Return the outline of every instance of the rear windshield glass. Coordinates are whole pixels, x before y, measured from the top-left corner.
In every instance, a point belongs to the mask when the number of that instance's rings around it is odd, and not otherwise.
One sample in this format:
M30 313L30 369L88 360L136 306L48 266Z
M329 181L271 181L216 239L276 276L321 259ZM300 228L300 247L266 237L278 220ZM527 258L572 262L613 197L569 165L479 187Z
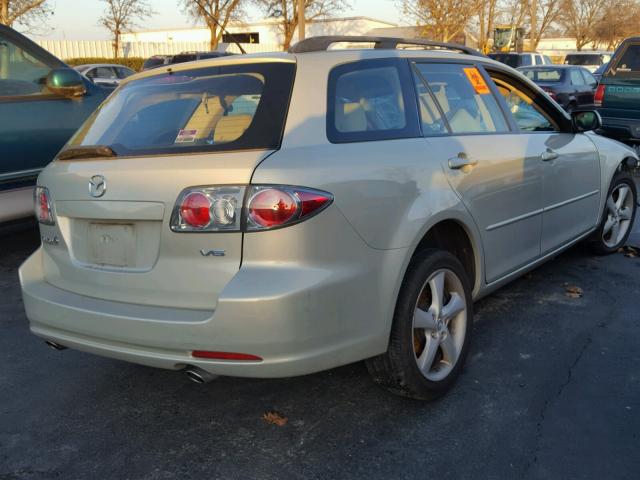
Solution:
M115 91L87 121L68 143L69 147L103 145L109 147L119 156L206 151L219 151L264 148L272 149L279 148L296 66L291 63L275 63L266 63L213 67L168 73L132 81Z
M629 45L624 51L617 62L615 66L616 72L640 72L640 45Z
M519 65L519 56L514 54L491 54L489 57L497 61L506 64L516 69Z
M143 65L143 69L147 69L159 66L164 64L166 58L162 57L151 57L145 61Z
M565 73L565 69L553 68L546 68L542 69L526 69L521 72L531 80L537 83L558 83L563 81Z
M602 56L599 54L582 54L578 55L574 54L570 54L566 56L564 63L570 65L577 65L581 66L590 65L600 65L603 60Z

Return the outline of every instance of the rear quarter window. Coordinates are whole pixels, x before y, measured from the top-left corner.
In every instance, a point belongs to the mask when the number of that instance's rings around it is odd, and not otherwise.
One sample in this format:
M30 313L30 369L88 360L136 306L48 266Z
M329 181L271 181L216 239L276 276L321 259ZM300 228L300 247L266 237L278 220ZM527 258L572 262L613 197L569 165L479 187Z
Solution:
M618 58L615 62L614 66L616 73L640 73L640 44L631 44L624 48Z
M409 67L406 62L395 59L376 59L359 61L335 67L330 73L329 78L327 117L327 137L331 143L340 143L385 140L404 138L419 137L420 133L417 117L417 111Z

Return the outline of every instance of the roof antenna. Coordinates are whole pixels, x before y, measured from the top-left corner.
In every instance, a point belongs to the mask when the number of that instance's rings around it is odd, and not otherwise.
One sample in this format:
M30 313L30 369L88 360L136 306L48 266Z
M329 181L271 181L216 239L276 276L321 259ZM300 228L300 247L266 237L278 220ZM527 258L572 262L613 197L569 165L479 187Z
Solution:
M236 39L235 34L230 34L219 22L206 8L199 0L193 0L200 8L200 10L218 26L224 34L228 35L233 38L233 42L240 50L243 55L247 53L241 45Z

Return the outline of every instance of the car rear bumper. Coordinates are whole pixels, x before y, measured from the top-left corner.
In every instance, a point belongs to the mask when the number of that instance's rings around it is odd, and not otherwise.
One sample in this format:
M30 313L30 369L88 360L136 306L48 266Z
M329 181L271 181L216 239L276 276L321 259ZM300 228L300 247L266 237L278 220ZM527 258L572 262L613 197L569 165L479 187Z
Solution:
M350 266L328 270L309 267L275 266L271 268L243 267L221 294L215 311L176 309L132 304L94 298L66 291L47 283L43 272L41 250L37 250L21 267L20 274L24 303L31 330L36 335L64 346L99 355L154 367L177 370L190 366L197 366L213 374L246 377L285 377L307 374L354 362L384 352L387 340L384 317L389 314L378 301L363 293L362 298L355 298L349 293L354 285L363 285L377 278L373 268L355 270ZM190 355L195 350L243 353L260 356L263 361L202 360ZM335 302L341 294L347 298L351 295L351 302ZM369 322L371 328L363 328Z

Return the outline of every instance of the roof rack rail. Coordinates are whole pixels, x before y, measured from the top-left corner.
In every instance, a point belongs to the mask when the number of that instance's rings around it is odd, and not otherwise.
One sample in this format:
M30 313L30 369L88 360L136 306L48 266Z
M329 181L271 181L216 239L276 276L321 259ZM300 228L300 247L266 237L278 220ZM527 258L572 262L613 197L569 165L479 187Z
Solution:
M457 44L451 43L438 42L424 39L415 39L388 37L368 36L318 36L305 39L291 46L289 50L290 53L304 53L324 51L328 50L330 46L336 43L374 43L374 49L395 49L400 45L422 46L428 49L457 51L467 55L480 56L486 56L472 48Z

